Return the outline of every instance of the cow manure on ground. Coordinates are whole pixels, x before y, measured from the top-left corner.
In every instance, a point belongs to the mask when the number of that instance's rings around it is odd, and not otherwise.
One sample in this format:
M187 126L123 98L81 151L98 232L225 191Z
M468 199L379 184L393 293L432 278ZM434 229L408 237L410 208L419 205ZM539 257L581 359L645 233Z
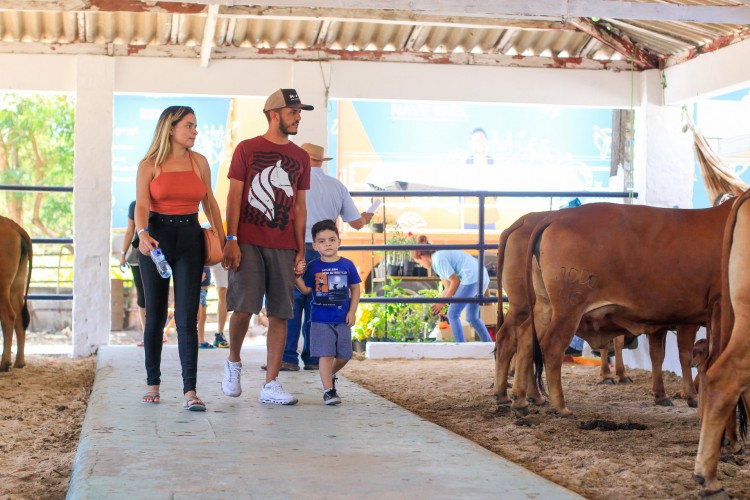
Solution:
M593 420L588 420L580 422L577 426L582 430L592 430L597 429L601 431L632 430L645 430L648 428L643 424L631 422L619 423L619 424L613 421L600 419L595 419Z

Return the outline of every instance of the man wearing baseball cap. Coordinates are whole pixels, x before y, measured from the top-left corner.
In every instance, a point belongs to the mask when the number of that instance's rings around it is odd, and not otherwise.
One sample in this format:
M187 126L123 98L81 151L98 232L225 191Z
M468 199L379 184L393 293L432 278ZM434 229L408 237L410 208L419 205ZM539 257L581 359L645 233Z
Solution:
M353 228L358 230L369 223L374 214L364 212L360 214L345 185L335 178L328 176L322 167L322 163L333 159L326 156L324 147L306 142L300 147L309 154L311 167L310 189L306 195L307 218L305 233L305 261L309 262L321 256L312 247L312 240L311 228L317 221L330 219L335 221L339 216ZM318 369L318 358L310 356L310 306L313 294L303 295L295 287L294 294L294 317L287 322L286 346L283 353L282 371L299 371L298 345L301 327L303 338L303 349L300 357L306 370Z
M267 98L263 111L269 123L266 134L240 142L234 152L228 175L230 183L227 199L227 243L224 249L223 266L228 269L227 309L233 311L229 324L230 350L225 366L222 390L226 396L238 397L242 392L240 382L241 364L240 351L252 315L260 312L265 297L269 325L267 335L267 365L266 382L260 393L259 402L288 405L297 403L297 398L285 391L277 377L282 363L287 319L293 317L294 280L305 268L306 190L310 188L310 163L308 153L290 141L288 136L297 134L302 110L312 110L313 106L303 104L295 89L278 89Z

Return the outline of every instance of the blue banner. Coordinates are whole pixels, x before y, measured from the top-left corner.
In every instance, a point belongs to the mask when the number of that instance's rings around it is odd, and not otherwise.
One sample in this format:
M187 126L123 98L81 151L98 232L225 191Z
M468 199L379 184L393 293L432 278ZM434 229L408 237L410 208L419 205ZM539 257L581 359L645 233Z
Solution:
M192 107L195 111L199 130L194 149L206 157L211 168L212 176L212 184L215 188L225 137L227 120L231 99L227 98L211 98L182 96L164 97L152 97L133 95L116 95L114 101L114 129L112 165L113 173L113 209L112 228L126 228L128 207L135 198L137 168L151 143L158 118L164 109L173 105L184 105Z

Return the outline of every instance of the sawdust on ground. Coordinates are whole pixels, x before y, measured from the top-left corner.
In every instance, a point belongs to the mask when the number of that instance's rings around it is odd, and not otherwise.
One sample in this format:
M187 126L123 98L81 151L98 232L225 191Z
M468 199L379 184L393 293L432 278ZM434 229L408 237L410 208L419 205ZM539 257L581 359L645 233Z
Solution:
M532 409L532 414L522 419L515 418L508 407L498 407L493 398L494 360L399 360L352 360L341 372L348 378L426 419L461 435L494 452L588 498L597 499L622 498L695 498L700 488L691 479L700 430L696 409L688 407L685 401L675 400L673 407L655 407L651 393L651 373L643 370L632 370L633 385L598 386L598 367L569 364L563 365L563 386L568 407L576 417L568 419L547 415L544 408ZM739 498L750 498L750 472L742 456L720 463L719 478L730 495ZM666 394L675 394L680 388L680 378L665 371Z

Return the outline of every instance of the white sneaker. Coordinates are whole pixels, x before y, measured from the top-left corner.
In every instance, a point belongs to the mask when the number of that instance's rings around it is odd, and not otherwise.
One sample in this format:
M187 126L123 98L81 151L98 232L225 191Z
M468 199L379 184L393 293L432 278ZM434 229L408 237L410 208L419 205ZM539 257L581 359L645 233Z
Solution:
M281 384L277 380L273 380L265 384L261 391L259 398L259 402L264 403L286 405L293 405L298 402L297 398L284 390Z
M240 396L242 391L240 383L241 372L242 366L241 362L230 362L228 359L225 364L224 376L222 382L222 390L225 395L231 397L236 397Z

